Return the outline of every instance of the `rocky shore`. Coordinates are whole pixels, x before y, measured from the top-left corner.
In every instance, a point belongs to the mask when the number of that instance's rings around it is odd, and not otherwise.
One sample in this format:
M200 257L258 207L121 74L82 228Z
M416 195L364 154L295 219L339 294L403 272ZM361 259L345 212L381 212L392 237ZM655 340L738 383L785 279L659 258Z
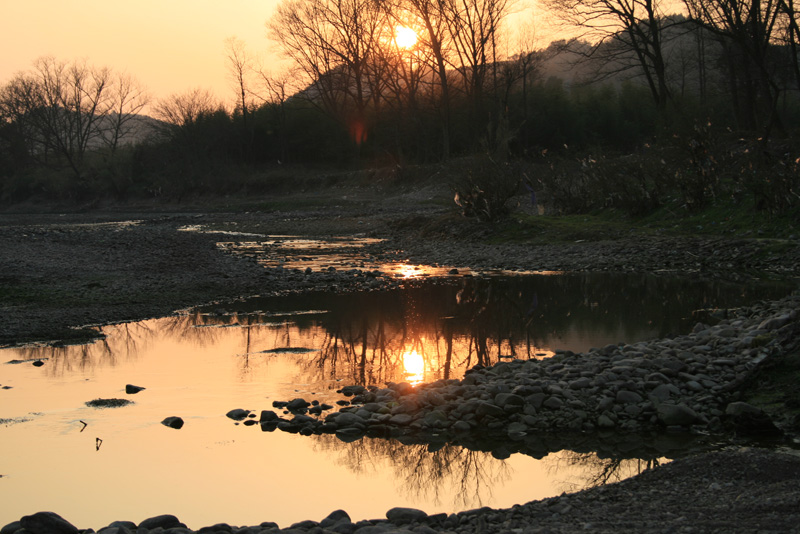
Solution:
M240 296L336 287L342 291L399 284L391 278L356 272L307 273L285 269L268 269L217 249L219 235L177 230L197 222L220 229L234 219L239 231L280 234L322 228L330 235L363 232L388 239L370 252L379 257L458 267L555 270L658 271L740 279L766 272L784 276L800 276L800 249L794 241L629 236L606 241L551 245L492 245L479 241L405 234L397 221L420 217L419 213L372 212L214 215L4 216L0 219L0 283L3 287L0 344L91 335L74 329L82 325L144 318L207 302ZM779 441L793 436L799 423L790 412L765 410L742 399L742 390L769 362L798 351L800 297L792 296L719 315L713 325L701 323L685 335L645 342L598 347L583 355L560 351L555 358L539 361L508 361L470 371L462 381L442 381L413 388L406 383L346 388L350 405L334 411L295 398L273 407L242 407L239 419L258 430L333 434L345 441L373 435L434 447L447 442L489 451L500 459L518 451L539 457L555 450L624 450L659 458L685 436L700 442L698 450L709 450L717 436L727 436L730 443L756 435ZM118 521L96 531L107 534L275 532L360 534L397 533L677 532L800 532L800 457L789 448L731 448L689 455L623 482L500 510L482 509L454 514L429 515L414 509L391 509L386 518L354 522L342 511L282 528L270 522L242 528L223 523L192 531L171 514L136 522ZM0 534L93 532L70 525L67 510L62 516L42 511L0 528ZM423 217L434 218L438 210L426 210Z
M468 371L463 380L441 380L427 384L390 383L386 387L354 385L340 391L351 399L350 405L322 417L323 407L299 398L273 404L284 409L284 417L271 410L262 410L258 422L263 431L279 430L304 434L334 433L345 442L367 435L420 443L455 443L475 449L494 443L493 455L503 458L518 451L538 458L562 448L585 447L589 436L597 451L604 440L613 448L629 451L649 449L652 455L665 452L670 433L712 434L730 432L745 436L781 436L781 426L795 427L796 421L779 420L776 425L761 409L739 400L739 389L762 361L798 348L800 295L731 312L731 317L711 326L699 322L690 334L667 339L607 346L576 354L562 350L549 359L504 361L487 368L477 366ZM254 412L239 408L230 417L243 421ZM558 435L557 448L546 442L550 435Z

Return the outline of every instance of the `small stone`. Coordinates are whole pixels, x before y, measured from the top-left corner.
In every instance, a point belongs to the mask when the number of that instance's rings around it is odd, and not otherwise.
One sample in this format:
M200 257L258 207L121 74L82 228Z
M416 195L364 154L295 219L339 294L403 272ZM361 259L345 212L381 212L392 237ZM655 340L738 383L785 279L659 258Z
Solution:
M137 386L130 384L125 385L125 390L126 394L135 394L145 389L144 387Z
M250 412L249 410L239 409L233 409L226 413L226 416L231 419L237 421L241 421L247 418Z
M184 424L183 418L176 416L171 416L164 419L161 423L166 426L175 429L181 429Z

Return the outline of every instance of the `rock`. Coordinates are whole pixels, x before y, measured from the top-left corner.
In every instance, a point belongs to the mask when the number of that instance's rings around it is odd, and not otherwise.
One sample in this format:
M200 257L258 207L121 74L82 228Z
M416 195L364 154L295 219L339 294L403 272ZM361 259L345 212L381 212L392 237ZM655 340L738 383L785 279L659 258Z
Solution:
M350 523L351 519L349 515L346 511L340 509L332 512L322 520L319 524L322 528L326 528L335 525L339 523L344 522Z
M410 424L415 419L411 415L405 414L398 414L390 417L389 423L400 426L405 426Z
M7 524L0 529L0 534L12 534L22 528L20 521L14 521Z
M301 398L295 398L287 403L285 407L292 413L304 412L310 405L310 403Z
M250 413L250 410L238 409L233 409L226 413L226 416L231 419L237 421L241 421L247 418Z
M693 424L699 420L697 413L689 407L684 404L660 404L657 408L657 416L660 421L667 426L688 426Z
M428 517L426 512L414 508L396 507L387 511L386 514L387 519L392 523L396 525L401 525L416 522L423 521Z
M145 529L152 530L158 528L168 529L172 528L181 527L185 528L186 526L179 521L177 517L173 515L166 514L164 515L155 516L144 520L138 525L140 529L144 528Z
M135 394L145 389L144 387L137 386L129 384L125 385L125 390L126 394Z
M280 418L274 411L270 410L262 410L260 414L259 422L262 423L276 422Z
M625 390L619 390L616 395L616 402L620 404L630 404L642 402L643 398L638 393Z
M134 522L128 521L114 521L107 526L113 528L127 529L133 532L137 531L137 526Z
M777 428L767 414L757 407L744 402L734 402L727 405L725 413L731 418L737 434L743 436L778 436L784 434L781 430Z
M233 528L229 525L225 523L221 523L210 526L202 528L197 531L198 534L210 534L229 533L233 533Z
M564 402L560 397L554 396L549 396L542 404L542 406L548 408L552 410L557 410L563 406Z
M587 388L591 386L591 379L588 377L581 377L569 383L569 388L574 390L578 390Z
M364 386L360 385L349 385L351 386L346 386L340 390L340 393L345 396L351 396L358 395L363 393L368 390Z
M108 399L103 399L99 398L86 402L85 404L90 407L99 408L110 408L123 407L129 405L134 403L130 400L124 399L118 399L114 398Z
M348 412L340 412L332 420L336 423L337 427L341 428L355 426L362 428L364 427L364 419L363 419L354 413Z
M304 520L293 524L288 528L293 529L308 530L315 527L319 526L318 522L311 520Z
M503 408L506 409L507 406L520 406L520 407L524 404L524 400L521 396L511 393L500 393L495 396L494 400L494 404Z
M175 416L171 416L164 419L161 423L166 426L175 429L180 429L184 425L184 421L181 417Z
M50 512L38 512L34 514L21 517L20 522L21 526L30 534L78 534L79 530L73 525L56 513Z
M669 400L672 396L679 397L680 395L680 390L672 384L660 384L653 389L649 394L649 398L655 403L663 402Z
M475 415L480 419L481 419L487 416L496 417L501 417L505 415L505 411L500 407L494 404L487 402L480 402L476 408Z
M615 422L609 417L605 414L601 414L598 418L597 423L598 427L603 428L612 428L616 426Z
M796 316L796 312L794 310L786 314L776 317L774 317L764 320L758 327L759 330L776 330L784 326L794 320Z

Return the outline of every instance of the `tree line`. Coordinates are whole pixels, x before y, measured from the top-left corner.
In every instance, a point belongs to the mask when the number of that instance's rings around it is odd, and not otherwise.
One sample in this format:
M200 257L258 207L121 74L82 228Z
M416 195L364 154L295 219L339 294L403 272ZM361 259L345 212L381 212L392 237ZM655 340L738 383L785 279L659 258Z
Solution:
M0 172L5 197L19 197L53 189L52 174L81 191L102 190L111 194L222 193L234 188L259 189L253 169L292 164L380 166L440 162L478 153L487 154L496 162L540 156L543 152L594 146L626 153L639 150L643 144L669 143L677 137L696 143L696 132L710 128L761 139L790 138L797 125L800 84L797 13L792 0L546 0L547 8L579 36L538 49L535 42L536 19L523 20L514 34L509 20L519 7L513 0L283 0L266 24L267 34L290 65L284 72L272 73L259 66L244 44L232 37L224 45L235 96L233 107L197 88L152 102L134 78L85 63L43 58L0 88ZM417 40L399 40L400 28L413 30ZM130 138L149 124L148 138ZM140 114L146 109L155 120L145 121Z

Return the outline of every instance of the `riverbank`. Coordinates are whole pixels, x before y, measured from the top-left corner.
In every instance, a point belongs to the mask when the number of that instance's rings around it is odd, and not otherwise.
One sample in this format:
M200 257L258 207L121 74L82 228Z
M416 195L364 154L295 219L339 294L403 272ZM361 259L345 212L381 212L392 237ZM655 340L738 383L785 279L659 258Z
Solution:
M371 205L357 202L337 203L311 209L290 209L256 213L113 211L105 213L73 214L0 214L0 344L89 338L95 331L80 326L160 316L181 308L248 295L336 287L342 291L375 286L377 279L344 272L309 273L267 268L217 249L217 241L243 239L242 234L364 235L386 239L369 251L383 257L459 267L546 270L660 271L733 279L765 274L800 277L798 243L788 239L652 236L624 235L602 240L554 244L534 242L486 243L490 236L469 221L459 226L439 204L423 202L418 195ZM618 484L503 510L482 510L443 517L423 517L411 511L391 522L350 523L343 515L323 525L319 517L294 527L303 532L536 532L573 532L581 528L593 531L792 532L800 522L800 469L796 455L773 450L733 449L681 459ZM178 527L178 519L164 518L137 525L140 532ZM793 316L766 338L750 347L758 352L775 338L774 332L798 322ZM29 524L26 532L75 532L68 527L58 531L51 525L43 530ZM275 525L266 524L242 532L275 531ZM107 532L131 530L132 524L119 524ZM203 531L232 532L230 524ZM396 284L397 280L377 278L379 283ZM702 413L709 422L715 415ZM15 532L11 525L1 532Z

